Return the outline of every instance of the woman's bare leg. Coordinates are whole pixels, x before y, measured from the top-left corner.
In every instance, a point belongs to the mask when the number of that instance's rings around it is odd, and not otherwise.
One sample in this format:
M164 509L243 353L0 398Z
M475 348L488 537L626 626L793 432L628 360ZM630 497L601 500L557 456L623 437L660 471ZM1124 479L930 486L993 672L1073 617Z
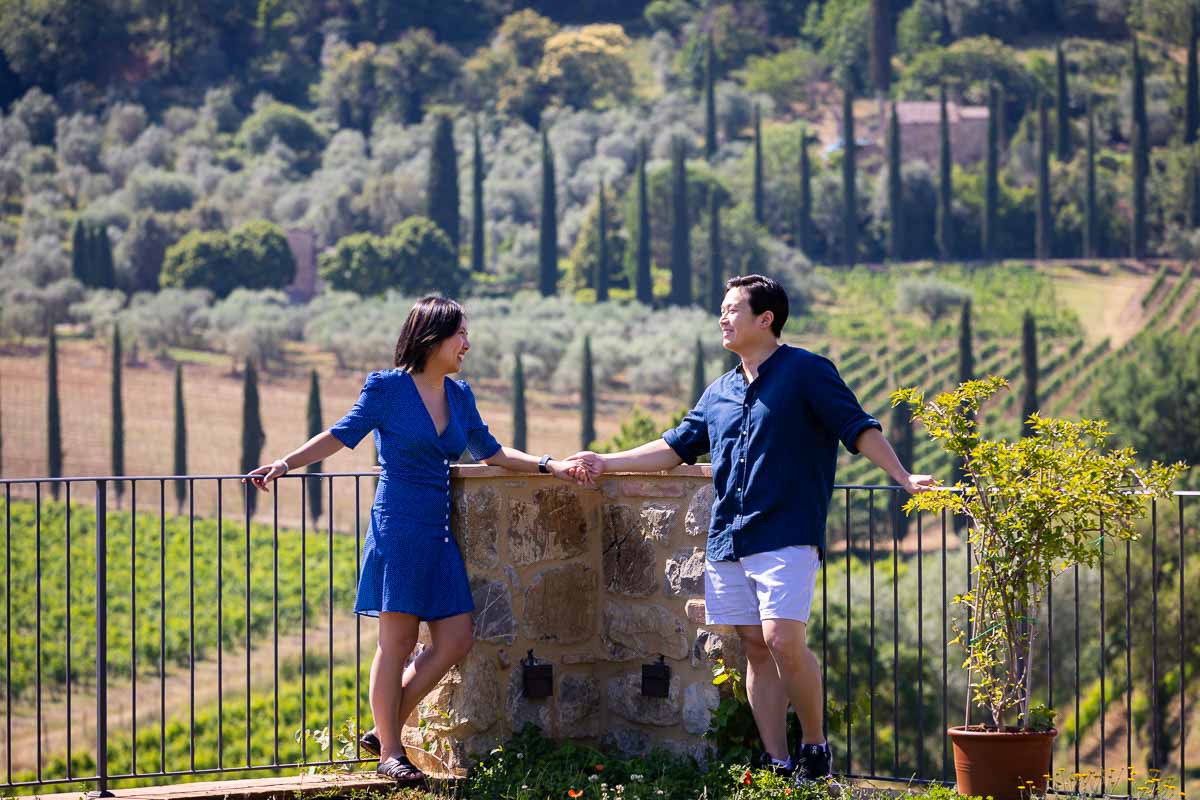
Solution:
M428 623L429 627L431 644L423 650L404 671L402 684L403 690L399 700L398 719L402 725L419 703L452 667L463 660L469 652L473 643L473 632L470 614L466 613Z
M380 612L378 646L371 666L369 692L370 703L376 731L381 744L381 762L402 750L400 735L404 717L397 714L403 694L402 681L405 663L417 644L419 621L418 617L409 614L390 612Z

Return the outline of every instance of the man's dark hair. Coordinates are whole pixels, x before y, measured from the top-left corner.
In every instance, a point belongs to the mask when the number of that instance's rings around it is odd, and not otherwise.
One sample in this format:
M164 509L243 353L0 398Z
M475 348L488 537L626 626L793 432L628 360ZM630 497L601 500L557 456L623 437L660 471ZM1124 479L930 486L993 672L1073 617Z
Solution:
M460 304L453 300L436 296L427 296L417 301L407 316L396 345L394 365L407 371L418 373L424 370L430 353L439 343L452 336L459 330L465 313Z
M769 310L773 312L772 332L776 337L780 336L789 314L789 303L787 293L778 282L766 276L753 274L733 277L726 282L726 290L742 288L747 291L750 308L756 316Z

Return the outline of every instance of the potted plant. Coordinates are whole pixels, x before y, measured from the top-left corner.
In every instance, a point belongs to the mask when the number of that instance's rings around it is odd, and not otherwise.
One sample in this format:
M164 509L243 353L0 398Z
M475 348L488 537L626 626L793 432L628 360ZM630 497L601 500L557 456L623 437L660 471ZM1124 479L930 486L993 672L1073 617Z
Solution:
M964 647L969 691L964 725L948 729L953 743L958 791L964 795L1016 800L1031 789L1044 794L1054 736L1053 710L1031 704L1043 600L1054 577L1076 566L1095 567L1107 538L1136 539L1135 521L1146 513L1149 497L1166 497L1185 465L1138 464L1131 449L1108 449L1106 422L1095 420L1070 421L1032 415L1028 421L1030 434L1016 441L981 440L975 420L981 404L1008 384L1002 377L967 382L928 401L914 388L893 393L893 405L909 404L914 418L962 464L962 478L953 491L934 491L914 495L905 506L906 511L948 512L968 520L971 590L953 599L968 610L966 627L956 624L954 643ZM969 724L972 701L986 711L989 718L981 724Z

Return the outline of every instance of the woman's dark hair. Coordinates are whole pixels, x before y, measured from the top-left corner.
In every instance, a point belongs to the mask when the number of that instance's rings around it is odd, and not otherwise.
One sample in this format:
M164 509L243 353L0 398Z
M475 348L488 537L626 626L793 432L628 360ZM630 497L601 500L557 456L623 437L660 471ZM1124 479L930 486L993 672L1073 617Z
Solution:
M460 328L464 315L461 305L453 300L436 296L427 296L417 301L407 316L396 345L394 365L407 371L420 373L424 370L430 353L439 343L455 334Z
M789 303L787 293L780 284L771 278L755 274L733 277L726 282L726 289L742 288L747 291L750 308L756 316L768 311L773 311L772 331L776 338L780 336L789 314Z

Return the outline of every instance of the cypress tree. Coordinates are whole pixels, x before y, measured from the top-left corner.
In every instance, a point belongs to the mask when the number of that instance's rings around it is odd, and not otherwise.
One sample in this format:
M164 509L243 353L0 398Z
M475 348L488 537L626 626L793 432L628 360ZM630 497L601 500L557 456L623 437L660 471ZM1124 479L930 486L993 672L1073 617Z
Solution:
M1143 69L1139 53L1137 38L1135 33L1132 46L1132 103L1131 154L1133 166L1132 196L1133 218L1131 229L1131 253L1134 258L1143 258L1146 251L1146 218L1147 208L1146 185L1149 163L1147 129L1147 120Z
M911 410L907 404L902 403L892 408L890 423L892 445L898 459L903 466L911 471L913 467L914 441L911 419ZM891 520L894 540L899 541L907 534L908 520L903 508L906 500L903 492L895 491L889 493L889 516Z
M684 142L677 138L672 145L672 227L671 250L671 303L680 306L690 305L692 300L688 204L687 191L686 151Z
M886 96L890 89L892 78L891 58L893 46L892 42L891 9L890 0L871 0L871 17L872 31L870 55L870 66L873 85L878 96Z
M971 301L967 300L961 307L960 318L959 353L958 375L960 383L973 380L975 376L975 366L973 352L973 345L971 311ZM959 460L955 460L952 469L952 482L957 483L964 478L963 463ZM961 515L955 515L954 520L955 531L960 531L966 526L966 517Z
M1194 144L1197 140L1200 123L1200 67L1197 60L1198 20L1198 13L1194 10L1190 17L1190 24L1186 74L1186 106L1184 140L1186 144Z
M187 474L187 432L183 388L182 365L177 363L175 369L174 392L174 422L173 471L175 475L180 476ZM177 503L177 512L182 513L183 505L187 497L188 483L185 479L175 479L174 484L174 490Z
M473 272L479 273L485 271L485 227L484 204L484 163L478 123L476 122L473 132L472 212L472 247L471 264Z
M72 276L85 286L93 286L93 279L90 267L90 256L87 227L82 219L77 217L72 226Z
M637 225L635 291L638 302L648 305L653 305L653 288L651 272L650 227L650 219L648 205L648 193L646 177L646 164L647 148L644 140L639 147L637 167Z
M91 231L91 242L94 286L101 288L115 288L116 284L114 263L111 245L106 226L102 224L96 224Z
M1071 138L1069 108L1068 77L1066 61L1061 41L1056 46L1056 136L1055 153L1058 160L1062 163L1067 163L1071 158Z
M593 283L595 288L597 302L606 302L609 298L609 266L608 249L607 210L604 183L600 182L598 192L598 256Z
M595 404L593 364L590 343L590 336L585 336L583 342L581 385L581 449L585 450L589 448L596 439L595 426Z
M1043 94L1038 101L1038 157L1036 235L1035 247L1037 259L1047 259L1051 257L1051 249L1053 234L1053 222L1051 218L1050 177L1049 165L1050 153L1048 110L1047 98Z
M695 407L704 391L707 385L705 374L704 351L702 341L697 337L694 359L692 387L690 401L691 407Z
M971 300L966 300L960 310L959 363L958 373L960 382L973 380L975 368L973 353L972 320L971 315L972 311Z
M800 203L797 236L797 242L802 252L811 257L812 253L812 207L811 165L808 149L809 143L807 129L803 126L801 130L800 165Z
M715 157L718 147L718 138L715 93L715 50L712 35L710 31L706 41L705 72L705 158L710 161Z
M1026 310L1023 322L1022 349L1024 383L1023 392L1022 419L1022 436L1032 435L1033 431L1028 422L1028 417L1039 409L1038 395L1038 378L1039 374L1038 363L1036 323L1031 312Z
M122 382L122 346L119 327L114 324L113 333L111 367L111 415L110 446L112 475L116 476L125 475L125 447ZM119 504L124 492L124 482L114 480L113 488Z
M310 388L307 401L306 415L307 419L307 432L309 439L323 432L321 401L319 378L317 371L313 369L310 374ZM323 507L323 498L320 479L314 478L308 478L309 483L307 494L310 518L315 522L322 515ZM323 471L323 461L316 461L306 466L305 470L309 473L319 473Z
M1095 258L1098 254L1098 220L1095 158L1096 154L1096 136L1094 115L1089 97L1088 106L1086 159L1086 188L1084 230L1084 255L1088 258Z
M985 258L995 257L997 253L996 240L997 210L999 194L999 179L998 170L999 152L998 133L999 123L998 116L1001 103L995 84L990 84L989 89L989 114L987 138L986 168L983 219L981 228L982 234L982 253Z
M843 245L842 262L848 266L853 266L856 261L857 251L858 222L856 188L856 140L854 128L853 94L850 77L847 73L844 77L843 96L843 130L842 134L843 146Z
M901 168L901 150L900 131L896 106L893 102L891 109L888 139L888 219L889 223L887 248L889 258L895 262L903 259L903 182Z
M254 469L260 464L261 452L265 442L265 433L262 426L258 388L257 373L251 361L248 357L244 365L242 431L240 473L244 475ZM246 494L249 515L253 515L256 507L257 495L252 491Z
M557 227L557 208L553 152L549 143L547 133L543 129L542 136L542 176L541 215L539 231L539 290L543 296L553 296L557 290L558 272Z
M57 340L54 324L52 320L48 325L47 356L47 474L50 478L62 477L63 453L58 374ZM52 496L58 500L62 485L56 482L51 484Z
M709 278L708 305L710 312L719 313L724 293L724 273L721 238L720 207L717 192L710 192L709 261Z
M1200 155L1193 151L1190 155L1185 179L1187 183L1186 192L1188 203L1188 226L1193 229L1200 226L1200 162Z
M936 237L940 259L950 260L953 253L952 239L953 235L952 224L953 170L946 90L943 84L940 88L940 113L939 130L940 138L939 161L939 174L936 219Z
M526 392L522 357L519 349L515 354L512 379L513 393L513 405L512 409L513 427L513 448L523 451L527 449L527 425Z
M756 104L754 111L754 150L753 173L753 207L755 221L760 225L765 225L765 195L763 171L762 141L761 130L761 116L759 108Z
M457 254L459 244L459 194L457 158L453 135L453 123L446 114L439 114L436 119L432 143L427 192L428 216L448 236Z

